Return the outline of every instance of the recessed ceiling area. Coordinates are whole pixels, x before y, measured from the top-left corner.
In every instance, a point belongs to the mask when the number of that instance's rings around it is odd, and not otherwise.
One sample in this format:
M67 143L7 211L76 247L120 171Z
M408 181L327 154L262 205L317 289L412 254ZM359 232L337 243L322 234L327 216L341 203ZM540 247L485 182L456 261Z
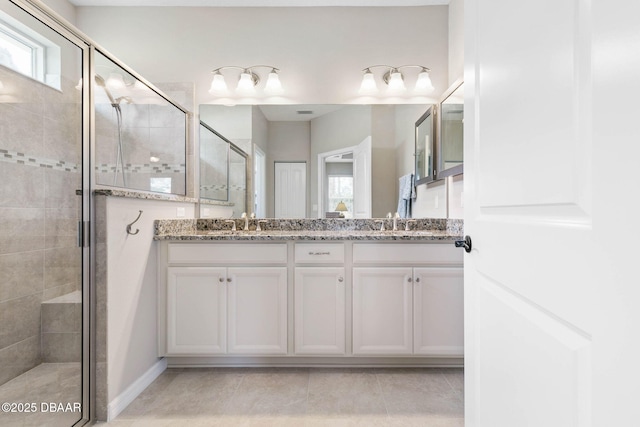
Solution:
M344 105L326 104L300 104L296 105L262 105L259 107L267 120L271 122L278 121L309 121L321 116L338 110L344 107Z
M448 5L450 0L68 0L76 6L171 6L204 7L322 7L335 6L358 7L389 7L418 6Z

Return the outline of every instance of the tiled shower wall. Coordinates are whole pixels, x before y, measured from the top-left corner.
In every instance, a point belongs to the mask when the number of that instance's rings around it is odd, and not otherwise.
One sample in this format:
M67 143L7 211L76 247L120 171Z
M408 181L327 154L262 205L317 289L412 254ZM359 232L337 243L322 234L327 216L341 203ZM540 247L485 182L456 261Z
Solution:
M0 385L39 364L41 360L41 302L78 290L81 283L81 255L76 240L77 222L80 214L81 198L75 194L81 183L81 92L73 88L78 82L62 81L62 90L58 91L0 66L0 80L3 84L0 94ZM64 339L80 339L77 333L75 337L57 336L55 346L77 345Z
M148 191L153 190L150 186L151 178L171 178L170 193L186 195L185 189L187 164L193 155L185 148L185 117L172 105L159 105L136 103L140 100L132 96L133 104L121 103L122 119L122 135L123 157L127 182L126 188ZM115 108L109 103L97 102L95 106L96 132L96 183L102 185L124 187L120 170L115 184L114 179L117 150L119 136ZM194 90L186 85L175 84L166 86L172 89L168 95L174 97L177 93L188 102ZM150 161L151 157L161 159L155 163ZM104 90L98 86L98 90ZM152 99L160 99L159 96Z

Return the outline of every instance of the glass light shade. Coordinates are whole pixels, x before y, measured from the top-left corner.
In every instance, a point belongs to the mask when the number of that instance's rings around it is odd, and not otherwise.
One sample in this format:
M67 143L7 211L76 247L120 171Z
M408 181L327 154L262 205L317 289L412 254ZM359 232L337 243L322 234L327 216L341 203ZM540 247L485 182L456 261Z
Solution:
M375 81L373 73L369 70L364 73L361 85L359 91L360 94L369 94L377 92L378 89Z
M398 71L390 72L390 76L388 84L389 90L393 92L401 92L406 90L404 83L402 74Z
M428 71L424 70L419 73L415 88L418 91L428 93L434 90Z
M217 71L214 75L209 92L213 94L223 94L228 92L228 88L223 75L218 72Z
M122 75L118 73L111 73L107 79L106 82L106 86L110 89L124 89L126 86L124 79Z
M279 94L283 93L283 89L277 73L274 69L269 73L265 87L265 93L272 94Z
M240 74L240 79L238 83L237 88L238 93L245 94L255 94L255 88L253 80L251 74L244 72Z

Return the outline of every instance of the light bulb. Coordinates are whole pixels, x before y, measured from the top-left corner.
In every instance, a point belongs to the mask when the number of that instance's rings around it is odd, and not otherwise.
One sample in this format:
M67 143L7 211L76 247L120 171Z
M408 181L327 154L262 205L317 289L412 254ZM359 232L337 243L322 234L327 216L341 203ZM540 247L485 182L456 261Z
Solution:
M283 89L276 70L272 69L268 76L264 91L269 94L279 94L283 93Z
M209 93L214 94L224 94L228 92L228 88L223 75L218 71L216 71L213 78L209 92Z
M419 74L416 83L415 87L416 91L424 92L425 93L431 93L434 89L430 78L429 73L425 68Z
M364 73L359 93L362 94L369 94L377 92L378 89L375 81L373 73L368 69Z
M106 82L106 86L110 89L124 89L126 86L124 79L122 75L118 73L111 73L108 78Z
M391 72L388 84L389 91L394 92L402 92L406 90L404 83L402 74L396 69Z
M251 75L249 71L245 70L245 71L241 73L239 82L236 89L238 93L249 95L255 93L255 89L254 82Z

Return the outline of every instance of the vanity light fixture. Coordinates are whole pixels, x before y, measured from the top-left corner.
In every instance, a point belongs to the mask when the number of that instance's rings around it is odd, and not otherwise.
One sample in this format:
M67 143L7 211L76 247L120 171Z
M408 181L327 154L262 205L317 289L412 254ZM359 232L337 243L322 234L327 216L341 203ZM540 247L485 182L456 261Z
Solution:
M238 81L236 88L236 92L241 95L254 95L257 87L261 80L259 75L254 72L254 68L268 68L271 70L268 74L266 84L264 88L264 92L269 95L274 95L281 94L283 90L278 73L279 69L275 67L266 65L255 65L250 67L228 66L219 67L213 70L213 78L209 92L214 95L229 95L229 90L225 78L221 71L230 70L240 70Z
M386 65L375 65L363 69L363 77L359 92L361 94L376 94L378 90L374 75L371 69L380 67L389 69L381 76L382 80L388 87L389 92L395 94L401 93L406 91L406 87L404 81L404 76L400 70L404 68L418 68L420 69L414 89L418 93L431 93L434 89L429 74L430 68L420 65L404 65L397 67Z

